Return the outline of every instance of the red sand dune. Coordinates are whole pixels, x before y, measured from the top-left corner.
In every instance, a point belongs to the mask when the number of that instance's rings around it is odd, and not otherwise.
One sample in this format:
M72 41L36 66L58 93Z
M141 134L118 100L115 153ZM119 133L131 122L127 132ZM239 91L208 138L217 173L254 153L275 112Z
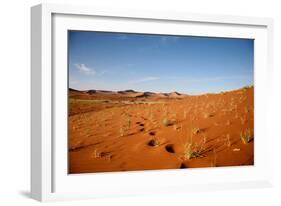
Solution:
M177 93L162 93L138 92L130 90L116 92L95 90L85 91L69 90L69 173L82 173L162 169L209 167L253 165L254 161L254 100L253 96L254 88L244 88L238 90L216 94L208 94L197 96L190 96Z

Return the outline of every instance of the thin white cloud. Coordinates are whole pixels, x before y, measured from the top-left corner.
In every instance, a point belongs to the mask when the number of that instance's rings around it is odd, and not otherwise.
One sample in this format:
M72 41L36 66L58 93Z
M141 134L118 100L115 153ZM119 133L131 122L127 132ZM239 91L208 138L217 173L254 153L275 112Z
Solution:
M145 77L143 78L130 81L128 82L134 84L141 83L145 82L152 81L160 79L161 78L157 77L149 76L150 77Z
M95 75L96 73L96 71L92 68L88 67L84 64L75 64L76 67L81 73L89 75Z

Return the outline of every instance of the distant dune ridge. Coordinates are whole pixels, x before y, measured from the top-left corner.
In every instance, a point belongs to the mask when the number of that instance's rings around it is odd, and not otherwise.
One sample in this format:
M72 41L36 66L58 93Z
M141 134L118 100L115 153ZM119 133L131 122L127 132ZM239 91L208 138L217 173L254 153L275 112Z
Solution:
M136 97L141 98L146 97L167 98L182 98L188 96L187 94L182 94L176 91L168 93L159 93L147 91L146 92L142 92L129 89L129 90L116 91L102 90L93 90L95 89L80 91L76 89L70 88L69 89L70 95L75 94L87 94L92 95L96 94L101 95L112 95L124 97Z

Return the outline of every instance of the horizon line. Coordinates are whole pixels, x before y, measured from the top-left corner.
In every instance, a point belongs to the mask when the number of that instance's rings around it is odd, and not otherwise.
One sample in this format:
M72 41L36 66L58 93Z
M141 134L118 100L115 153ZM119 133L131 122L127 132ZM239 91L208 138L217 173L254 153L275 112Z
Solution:
M142 93L148 92L153 93L160 94L175 93L173 92L178 93L184 95L192 95L188 93L184 93L173 90L173 91L166 92L162 92L146 91L136 90L132 89L116 90L98 89L82 89L84 90L77 89L70 87L68 87L68 89L77 90L75 91L81 92L85 92L93 90L97 91L112 92L117 92L115 93L127 91L140 92L144 92ZM247 85L234 89L226 90L222 90L215 92L207 92L195 94L191 94L194 96L208 94L216 94L224 92L229 92L242 89L245 88L254 88L254 84L249 84L251 85Z

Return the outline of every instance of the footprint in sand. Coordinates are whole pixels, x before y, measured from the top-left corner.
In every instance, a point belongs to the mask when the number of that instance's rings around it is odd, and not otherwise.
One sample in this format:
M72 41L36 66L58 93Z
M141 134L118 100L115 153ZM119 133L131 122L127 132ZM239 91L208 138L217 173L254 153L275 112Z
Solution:
M165 146L166 151L170 153L175 153L174 145L173 144L169 144Z
M152 131L148 133L150 134L148 135L155 136L156 134L156 132Z
M142 127L138 130L141 132L145 131L144 124L140 122L136 122L136 124L138 124L140 126Z
M158 147L160 143L159 142L159 141L155 139L151 139L147 144L149 146L154 147Z

